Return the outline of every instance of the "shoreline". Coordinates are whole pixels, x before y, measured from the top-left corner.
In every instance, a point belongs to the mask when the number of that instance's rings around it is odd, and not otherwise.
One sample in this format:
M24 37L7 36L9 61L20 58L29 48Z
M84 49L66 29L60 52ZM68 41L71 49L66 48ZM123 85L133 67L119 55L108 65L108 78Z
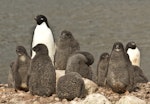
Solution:
M67 99L62 99L62 100L58 98L56 94L51 95L53 96L47 97L43 97L35 95L34 96L29 93L29 91L27 92L17 90L19 91L15 92L16 91L12 88L8 88L8 85L6 84L0 84L0 104L78 104L84 100L86 98L80 99L81 98L76 98L70 101L65 100ZM150 82L147 83L143 83L137 84L137 87L139 87L139 90L137 92L125 93L121 94L115 93L110 89L105 88L101 87L98 87L98 90L93 94L100 94L104 96L113 104L119 104L117 103L122 97L127 96L134 96L146 102L141 104L150 104ZM83 104L85 103L80 103Z

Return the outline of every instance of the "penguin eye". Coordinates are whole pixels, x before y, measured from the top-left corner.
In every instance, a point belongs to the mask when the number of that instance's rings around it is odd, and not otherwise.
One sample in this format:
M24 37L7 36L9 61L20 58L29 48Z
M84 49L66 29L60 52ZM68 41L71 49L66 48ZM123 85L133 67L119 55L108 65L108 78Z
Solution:
M42 22L44 19L45 18L41 18Z
M71 34L66 34L68 38L71 38Z

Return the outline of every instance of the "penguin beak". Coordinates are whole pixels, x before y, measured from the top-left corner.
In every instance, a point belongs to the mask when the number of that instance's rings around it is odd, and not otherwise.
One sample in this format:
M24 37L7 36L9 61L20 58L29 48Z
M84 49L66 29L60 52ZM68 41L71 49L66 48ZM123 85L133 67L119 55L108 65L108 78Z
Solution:
M37 17L33 17L35 18L33 19L37 21Z

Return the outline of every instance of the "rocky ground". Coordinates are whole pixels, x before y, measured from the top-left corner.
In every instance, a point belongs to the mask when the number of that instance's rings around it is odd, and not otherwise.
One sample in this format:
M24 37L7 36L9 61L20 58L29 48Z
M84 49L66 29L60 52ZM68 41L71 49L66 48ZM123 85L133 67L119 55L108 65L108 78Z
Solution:
M82 104L84 103L79 103L85 99L75 98L75 99L71 101L67 101L66 99L61 100L56 96L58 95L54 94L53 95L49 97L45 97L35 96L31 95L29 92L19 91L16 92L14 89L6 87L9 85L5 84L0 84L0 104L78 104L78 103ZM140 88L137 92L128 93L120 94L118 94L111 91L113 90L100 87L98 89L95 93L98 93L105 96L112 104L117 104L115 103L119 101L120 97L121 98L124 96L129 95L134 96L144 101L145 103L141 103L143 104L150 104L150 82L149 82L145 84L140 84L136 85ZM107 103L99 103L102 104L109 104ZM91 103L87 103L85 104L89 104Z

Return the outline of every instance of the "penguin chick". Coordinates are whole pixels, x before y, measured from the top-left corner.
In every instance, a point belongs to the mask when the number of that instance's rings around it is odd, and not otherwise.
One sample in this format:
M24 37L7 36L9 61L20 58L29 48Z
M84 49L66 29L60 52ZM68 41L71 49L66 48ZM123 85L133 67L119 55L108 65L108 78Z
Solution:
M31 69L29 70L29 74L28 78L29 82L28 81L29 87L29 91L32 92L30 93L34 95L45 96L51 96L54 92L55 94L56 84L56 75L54 67L52 63L51 59L48 54L48 47L47 49L46 45L42 44L37 44L33 49L36 53L35 57L31 60Z
M90 65L93 64L94 60L94 58L92 54L88 52L81 51L77 51L79 52L76 52L70 56L67 62L67 65L65 73L75 72L79 73L82 77L87 78L92 80L92 69Z
M67 74L59 78L57 85L57 89L56 92L57 96L61 99L64 99L71 100L77 97L80 98L86 97L84 96L88 93L87 92L85 89L85 85L83 80L81 76L80 74L79 76L79 74L75 72L70 72L72 73L67 73Z
M111 53L107 71L107 84L114 92L121 93L125 93L123 92L128 91L130 92L134 90L134 70L132 65L127 54L124 50L123 44L120 42L116 42L115 44L114 42L113 48Z
M134 81L135 85L137 83L147 83L148 81L147 77L145 76L142 69L138 66L134 66L136 65L132 66L134 67Z
M11 63L10 68L11 66L11 70L9 72L9 79L8 77L9 81L11 80L12 82L13 80L12 85L16 90L18 89L21 90L28 91L27 82L27 78L28 72L30 65L30 60L31 60L26 50L23 46L17 46L16 49L17 56L18 56L16 61ZM9 84L11 82L8 82L8 86Z
M75 40L71 32L70 32L66 30L65 30L61 32L61 35L60 35L56 45L57 47L55 57L55 66L56 70L65 70L66 68L67 61L70 55L77 51L78 50L80 50L80 47L78 42L76 41L78 40Z
M106 73L108 66L110 55L109 54L105 52L106 53L102 53L99 59L97 66L97 75L98 85L100 86L104 86L104 84L106 77Z

